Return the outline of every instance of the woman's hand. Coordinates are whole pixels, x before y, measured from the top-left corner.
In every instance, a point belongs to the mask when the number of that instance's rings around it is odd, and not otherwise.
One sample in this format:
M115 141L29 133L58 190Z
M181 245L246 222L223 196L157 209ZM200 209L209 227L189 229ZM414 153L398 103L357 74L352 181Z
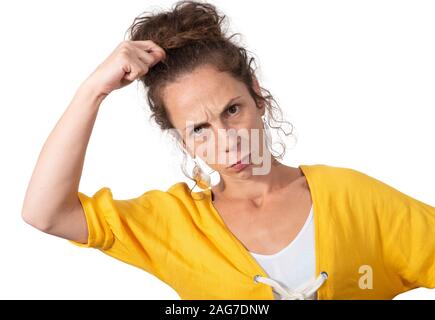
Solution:
M107 95L113 91L121 88L127 85L146 74L150 68L166 57L165 51L151 40L137 41L126 40L120 43L115 49L96 69L85 81L86 85L89 85L100 94Z

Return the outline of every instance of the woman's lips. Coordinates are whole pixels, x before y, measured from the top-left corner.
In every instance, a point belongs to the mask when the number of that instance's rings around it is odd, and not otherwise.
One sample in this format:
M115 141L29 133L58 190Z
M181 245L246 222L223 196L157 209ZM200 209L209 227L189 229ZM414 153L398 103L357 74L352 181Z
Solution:
M233 169L237 171L239 171L245 168L250 165L250 153L249 155L242 159L237 162L229 167L229 168ZM242 160L244 160L244 163L242 163Z

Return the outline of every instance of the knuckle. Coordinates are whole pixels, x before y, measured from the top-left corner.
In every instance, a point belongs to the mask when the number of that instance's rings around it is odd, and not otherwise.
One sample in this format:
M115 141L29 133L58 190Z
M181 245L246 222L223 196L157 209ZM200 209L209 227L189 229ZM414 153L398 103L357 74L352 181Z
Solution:
M165 59L166 57L166 53L164 49L160 48L159 52L160 56L161 59Z
M121 47L119 51L119 56L120 54L121 59L127 59L127 61L130 55L130 51L129 48L125 47Z
M137 76L139 74L140 70L137 69L139 68L133 67L130 73L132 76Z
M131 44L132 45L130 40L125 40L121 42L120 46L121 50L129 50L131 48Z
M148 39L143 42L153 46L157 46L157 44L153 41L149 39Z
M119 47L124 47L128 45L126 44L130 41L128 40L124 40L120 42L118 46Z

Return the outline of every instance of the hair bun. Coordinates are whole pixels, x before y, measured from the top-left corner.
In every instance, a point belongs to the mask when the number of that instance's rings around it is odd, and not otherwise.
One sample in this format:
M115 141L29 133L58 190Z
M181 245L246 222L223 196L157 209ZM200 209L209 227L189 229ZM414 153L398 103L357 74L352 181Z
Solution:
M221 28L222 23L225 19L225 15L220 15L214 5L195 1L188 1L184 0L176 3L170 11L163 12L156 14L146 14L135 18L130 30L130 40L151 40L160 46L165 50L169 49L173 49L185 46L193 42L197 43L200 42L225 40L225 36Z

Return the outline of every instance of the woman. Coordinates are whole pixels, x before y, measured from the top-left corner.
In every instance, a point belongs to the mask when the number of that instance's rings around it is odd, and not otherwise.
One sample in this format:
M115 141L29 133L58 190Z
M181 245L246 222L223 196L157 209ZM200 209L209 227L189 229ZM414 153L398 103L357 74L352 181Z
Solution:
M294 167L284 165L270 149L268 127L275 127L272 122L285 123L277 118L272 96L262 92L245 49L235 44L223 32L221 26L224 19L211 4L181 0L171 11L137 17L130 29L130 40L122 42L102 64L81 84L72 101L45 143L27 190L22 215L26 222L44 232L64 238L78 246L96 248L113 257L151 273L175 289L182 299L390 299L402 292L419 287L435 288L435 208L410 197L376 179L356 170L319 164ZM101 103L113 91L128 85L137 79L148 88L148 100L153 116L160 127L170 133L187 157L193 158L192 178L203 191L193 192L185 182L174 183L168 190L150 190L133 199L115 200L109 188L103 187L90 197L78 191L87 144ZM209 175L200 168L199 158L220 175L220 182L212 187Z

